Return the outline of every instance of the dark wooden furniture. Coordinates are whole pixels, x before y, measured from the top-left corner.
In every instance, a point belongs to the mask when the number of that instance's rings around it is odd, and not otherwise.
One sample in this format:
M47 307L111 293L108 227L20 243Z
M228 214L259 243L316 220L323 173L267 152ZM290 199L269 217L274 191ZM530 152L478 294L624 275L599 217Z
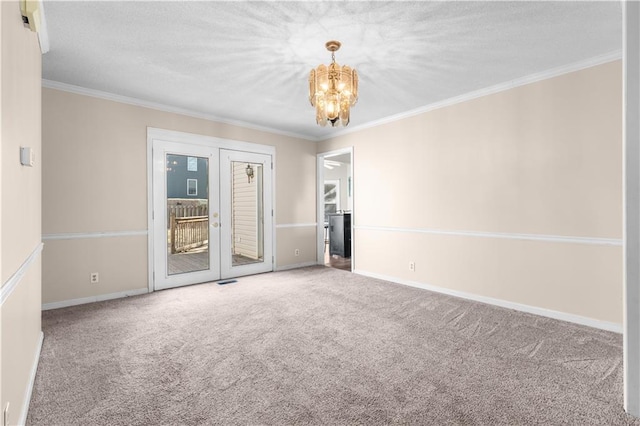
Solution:
M341 213L339 214L328 214L329 224L329 251L330 255L337 255L344 258L351 258L351 213Z

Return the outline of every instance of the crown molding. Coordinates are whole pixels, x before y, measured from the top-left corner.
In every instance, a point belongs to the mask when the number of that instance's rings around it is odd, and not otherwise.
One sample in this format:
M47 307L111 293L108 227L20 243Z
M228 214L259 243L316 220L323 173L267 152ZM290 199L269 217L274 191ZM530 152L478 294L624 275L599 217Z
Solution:
M181 108L101 91L45 79L41 80L43 87L132 105L222 123L265 132L317 142L325 141L356 132L401 120L441 108L468 101L485 96L509 90L518 87L618 60L622 59L622 50L617 50L603 55L526 76L433 103L417 108L375 120L339 131L330 136L315 137L257 125L242 121L229 119Z
M509 90L518 87L596 66L622 59L622 51L618 50L609 53L591 58L587 60L581 61L536 73L485 88L474 91L430 104L401 113L389 116L336 132L332 137L320 139L322 141L330 140L345 135L411 117L445 107L468 101L485 96Z
M46 79L42 79L42 87L68 92L72 93L126 104L166 112L178 114L190 117L212 121L224 124L232 125L249 129L311 141L318 141L319 139L296 133L284 131L237 120L233 120L178 107L175 107L163 104L97 90Z

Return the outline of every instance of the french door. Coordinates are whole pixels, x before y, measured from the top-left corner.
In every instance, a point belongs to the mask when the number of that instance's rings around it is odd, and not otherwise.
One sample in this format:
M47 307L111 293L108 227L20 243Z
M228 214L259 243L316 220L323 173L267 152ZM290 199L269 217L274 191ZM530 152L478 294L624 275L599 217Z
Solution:
M273 270L272 243L272 172L270 155L230 150L203 145L153 140L152 154L153 240L153 289L157 290L197 283L213 281Z
M273 214L271 193L272 183L271 155L228 150L220 150L221 208L221 217L225 217L225 223L221 230L220 252L221 256L221 278L228 278L271 271L273 263L272 243Z

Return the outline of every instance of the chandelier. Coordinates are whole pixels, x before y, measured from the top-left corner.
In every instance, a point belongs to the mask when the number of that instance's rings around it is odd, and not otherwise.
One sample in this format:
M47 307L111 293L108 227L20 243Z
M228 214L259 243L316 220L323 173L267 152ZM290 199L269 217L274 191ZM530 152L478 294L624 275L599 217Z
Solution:
M350 119L350 107L356 104L358 97L358 78L356 70L346 66L341 66L335 62L335 53L342 44L338 41L327 41L326 46L327 50L331 52L332 62L328 67L322 64L311 70L309 78L309 100L316 109L316 123L323 127L330 123L333 128L337 125L348 126Z

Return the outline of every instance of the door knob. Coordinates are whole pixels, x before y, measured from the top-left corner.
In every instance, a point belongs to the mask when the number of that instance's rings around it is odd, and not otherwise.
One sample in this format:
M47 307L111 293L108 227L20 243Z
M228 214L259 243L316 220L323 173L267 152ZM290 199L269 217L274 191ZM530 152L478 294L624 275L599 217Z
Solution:
M215 228L216 228L220 225L216 222L215 222L211 225Z

